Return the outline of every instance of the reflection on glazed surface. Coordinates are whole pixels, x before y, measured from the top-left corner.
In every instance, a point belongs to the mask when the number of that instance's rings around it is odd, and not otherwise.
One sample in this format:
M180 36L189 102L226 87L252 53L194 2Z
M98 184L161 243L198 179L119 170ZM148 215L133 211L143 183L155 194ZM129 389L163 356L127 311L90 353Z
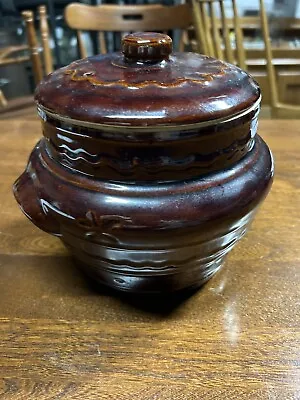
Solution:
M233 65L202 55L190 53L171 53L171 38L163 34L151 33L137 33L124 37L122 44L122 52L92 57L77 61L52 73L39 84L35 96L42 121L44 137L32 152L27 169L14 185L15 196L25 214L40 228L59 236L82 267L99 282L126 291L147 292L167 292L201 285L220 268L225 256L245 232L259 204L267 194L273 178L273 163L269 149L260 137L256 135L258 115L261 97L259 86L250 75Z
M127 63L122 53L112 53L106 55L96 56L74 62L69 65L54 72L43 80L36 91L36 101L44 107L57 114L84 121L132 126L154 126L160 124L191 124L223 117L227 117L240 112L248 108L260 98L260 90L256 82L247 73L232 65L203 55L191 53L175 53L162 62L152 64L134 63Z
M111 182L89 177L62 167L49 156L42 140L32 153L27 169L15 184L15 195L23 210L37 226L60 237L83 268L98 281L122 290L150 292L175 290L201 285L214 273L219 269L226 254L244 234L254 215L255 210L270 188L273 174L273 166L270 152L262 140L257 136L255 145L252 150L231 168L185 181L142 183Z
M146 133L142 131L131 132L130 137L118 134L111 135L104 131L88 128L80 128L57 121L46 115L43 122L43 133L46 139L44 146L51 157L66 167L99 178L109 180L125 180L130 181L143 180L147 181L187 179L224 168L228 168L237 162L253 148L257 127L257 119L259 108L257 107L252 112L220 125L189 130L182 132L175 131L167 132L160 132L159 127L156 131Z

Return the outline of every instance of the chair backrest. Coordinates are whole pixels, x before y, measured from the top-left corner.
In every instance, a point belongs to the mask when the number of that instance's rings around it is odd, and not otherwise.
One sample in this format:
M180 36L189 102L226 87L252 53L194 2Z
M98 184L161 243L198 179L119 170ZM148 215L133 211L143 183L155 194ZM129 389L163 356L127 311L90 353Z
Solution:
M198 52L236 64L243 69L246 69L246 62L245 51L243 45L243 35L241 27L240 18L237 11L236 0L230 0L232 6L234 27L233 32L229 32L226 14L224 4L224 0L192 0L194 19L194 24L198 47ZM235 48L232 48L231 37L235 37Z
M72 3L65 8L65 20L69 26L77 31L78 41L81 57L86 57L87 53L83 41L82 31L97 31L101 34L99 35L100 51L104 54L106 51L103 33L108 31L119 32L152 31L165 31L175 29L186 29L193 23L192 13L189 5L185 4L174 6L152 5L106 5L92 6L76 3Z
M270 97L271 107L274 108L278 105L279 101L278 91L277 87L276 78L276 74L272 59L273 59L272 55L271 42L269 30L269 26L265 8L264 0L259 0L260 8L260 12L261 24L262 34L264 42L267 72L269 84L270 93Z
M235 0L230 0L232 3L236 47L236 56L234 56L234 52L230 45L231 40L225 13L224 4L222 0L192 0L194 12L195 29L197 37L198 51L224 60L236 64L246 70L246 63L243 37L240 20L237 11ZM259 21L258 25L260 25L264 44L264 56L266 68L270 98L271 113L272 117L278 118L300 118L300 105L290 104L280 101L279 96L279 87L274 62L272 55L272 50L269 25L264 0L259 0ZM286 25L286 19L281 18L279 23L281 27ZM215 9L218 5L220 18L217 18Z
M53 63L51 51L49 43L49 30L47 20L47 14L45 6L40 6L39 9L40 28L43 59L42 61L41 56L41 47L38 41L36 31L34 24L34 14L31 10L27 10L22 12L22 16L25 23L26 29L27 38L32 65L35 83L37 85L46 73L46 75L53 71Z

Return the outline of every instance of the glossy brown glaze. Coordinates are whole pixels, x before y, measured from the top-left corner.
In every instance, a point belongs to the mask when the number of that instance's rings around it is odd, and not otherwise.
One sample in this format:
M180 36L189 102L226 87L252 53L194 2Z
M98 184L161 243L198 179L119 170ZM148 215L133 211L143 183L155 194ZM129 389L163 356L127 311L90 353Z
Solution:
M27 168L14 185L15 196L25 214L40 228L59 237L70 250L77 263L98 282L121 290L143 293L169 292L202 285L220 268L226 255L244 234L271 185L273 176L273 161L268 147L257 134L257 118L259 110L259 88L246 73L233 66L196 55L178 55L169 62L170 40L163 35L149 34L128 35L123 44L124 57L116 54L78 61L79 69L68 68L53 74L40 85L37 94L39 113L42 119L43 137L32 152ZM157 105L169 115L170 109L174 111L174 118L159 120L153 110L157 98ZM134 89L146 105L147 114L143 114L140 103L129 101ZM81 68L87 64L98 66L97 74L84 72ZM128 126L121 126L127 116L132 123ZM185 108L189 100L194 101L193 109ZM136 113L127 113L124 107L133 107ZM124 103L122 110L116 103L121 99ZM116 90L121 98L113 96L111 90ZM104 114L113 124L105 124ZM71 116L61 102L72 110ZM124 80L118 73L128 74ZM93 115L99 117L95 125ZM61 96L62 90L69 94ZM58 108L52 107L54 101Z
M143 129L132 131L109 131L92 128L80 127L45 116L43 123L43 133L46 139L44 145L49 156L67 168L81 172L97 178L109 180L144 181L154 181L188 179L202 174L215 171L232 166L252 149L257 128L258 105L253 111L233 120L207 127L200 127L196 129L191 127L187 130L176 129L166 132L159 129L149 132L144 132Z
M170 37L164 34L149 32L142 32L125 36L122 42L122 52L124 55L126 62L131 63L143 62L150 63L155 63L160 62L164 60L168 60L170 55L172 51L172 41Z
M273 177L273 166L270 154L265 144L258 138L252 151L233 167L188 181L176 181L168 183L156 183L145 185L136 183L127 185L123 182L107 182L80 175L62 168L48 156L44 139L39 143L30 157L30 162L26 171L15 184L15 195L25 214L30 216L34 223L42 229L59 236L87 272L101 282L120 289L144 292L156 292L177 290L187 287L201 285L219 268L226 254L243 234L253 217L255 209L268 191Z
M145 43L139 43L140 33L133 44L132 35L124 39L125 55L118 53L96 56L73 62L68 66L60 69L49 75L38 87L36 93L36 101L47 110L63 116L83 121L125 126L150 126L172 124L188 124L228 117L251 107L260 98L260 91L256 82L245 72L230 64L201 55L192 53L175 53L167 57L170 45L168 36L161 35L150 41L149 54L145 50ZM134 53L128 62L129 48ZM161 36L165 37L165 44Z

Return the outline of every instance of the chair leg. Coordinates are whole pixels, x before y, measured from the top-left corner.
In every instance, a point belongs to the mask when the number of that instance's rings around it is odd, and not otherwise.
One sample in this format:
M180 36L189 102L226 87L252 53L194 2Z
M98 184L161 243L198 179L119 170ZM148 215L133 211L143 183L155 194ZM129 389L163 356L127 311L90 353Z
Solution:
M7 105L7 101L1 89L0 90L0 103L1 107L6 107Z

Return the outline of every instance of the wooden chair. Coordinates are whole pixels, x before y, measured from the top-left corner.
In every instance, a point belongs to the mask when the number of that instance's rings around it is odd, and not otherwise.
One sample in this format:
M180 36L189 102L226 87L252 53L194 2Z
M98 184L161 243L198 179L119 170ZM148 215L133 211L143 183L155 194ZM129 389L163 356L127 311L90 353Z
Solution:
M150 5L106 5L92 6L76 3L72 3L65 8L65 19L68 25L77 31L78 43L81 57L86 57L87 53L83 38L83 31L99 31L99 51L103 53L107 52L104 36L103 32L113 31L114 32L155 31L166 31L176 29L182 29L179 48L183 50L186 31L191 25L193 21L190 6L185 4L174 6Z
M28 46L24 45L19 45L21 46L10 46L0 49L0 66L6 66L12 64L17 64L26 61L28 61L28 56L22 54L26 50L28 49ZM6 98L2 90L0 88L0 107L6 107L8 103Z
M236 0L231 0L232 4L235 39L235 50L231 48L230 37L223 0L192 0L194 15L194 23L198 46L198 51L217 58L236 64L246 71L247 67L240 18L237 11ZM266 64L270 95L271 116L275 118L300 118L300 106L290 104L286 104L279 101L278 81L276 74L272 53L268 21L264 4L264 0L259 0L260 8L260 21L265 48L264 55ZM222 18L217 18L216 13L216 7L219 7L219 13Z
M22 63L29 60L29 57L25 54L23 53L28 50L28 46L26 45L14 45L16 46L11 46L5 47L0 49L0 66L4 66L5 65Z
M5 65L24 62L29 60L28 54L23 54L25 50L29 51L33 69L35 84L38 84L45 74L49 74L53 69L52 57L49 44L49 31L47 21L46 6L40 6L39 9L41 38L43 53L43 62L42 62L40 53L41 49L38 43L36 32L34 25L34 16L32 11L24 11L22 15L25 22L27 35L28 45L16 46L11 46L0 51L0 66ZM0 119L8 119L12 118L16 115L20 115L22 118L33 117L36 115L33 97L31 96L18 97L8 102L0 88Z
M279 101L279 98L277 82L276 73L273 61L271 43L269 30L269 26L264 3L264 0L259 0L260 4L260 13L262 32L265 47L265 51L266 63L269 85L270 90L271 110L271 114L273 118L300 118L300 105L295 105L283 103Z
M0 88L0 107L6 107L8 103L7 104L7 100L2 90Z
M27 39L28 43L33 70L35 82L36 86L43 77L53 71L53 63L51 51L49 43L49 30L47 20L47 14L45 6L40 6L38 10L39 12L41 40L42 47L43 61L41 58L41 47L38 42L36 31L34 24L34 15L31 10L23 11L22 16L26 26Z
M245 51L243 45L243 34L242 32L240 18L237 11L236 0L231 0L233 15L233 31L235 38L235 49L232 48L224 4L224 0L192 0L194 20L194 25L198 47L198 51L201 53L236 64L243 69L246 70L246 62ZM217 18L217 7L221 18ZM222 32L222 41L220 32Z

